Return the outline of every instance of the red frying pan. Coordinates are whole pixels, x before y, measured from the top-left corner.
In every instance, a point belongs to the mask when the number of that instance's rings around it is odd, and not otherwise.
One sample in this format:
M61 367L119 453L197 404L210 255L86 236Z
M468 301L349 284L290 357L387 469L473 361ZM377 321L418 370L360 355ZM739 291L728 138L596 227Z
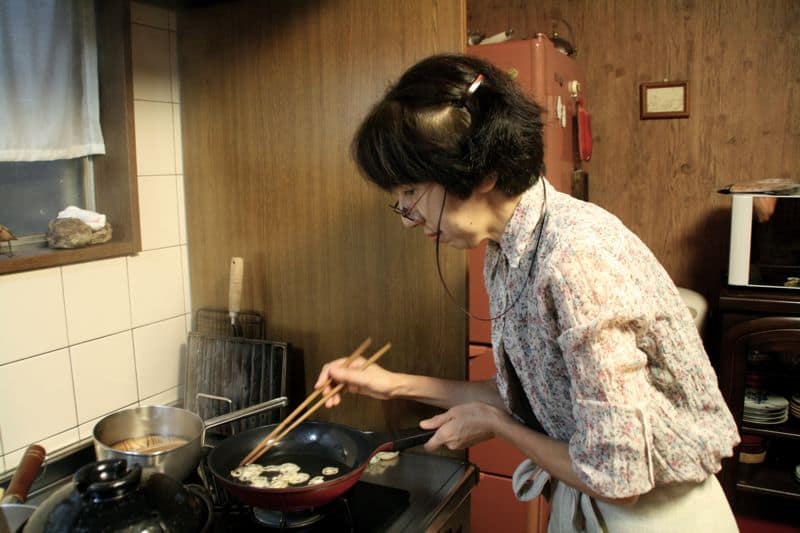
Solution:
M374 454L381 451L402 450L425 443L435 433L415 428L401 431L394 435L374 432L364 432L342 425L319 422L305 422L299 425L256 462L262 465L293 463L312 477L320 475L323 468L330 466L338 468L338 474L326 477L326 481L316 485L301 485L284 488L257 488L230 475L243 458L273 430L275 425L252 429L225 439L213 449L208 458L209 467L216 479L232 494L243 502L257 507L285 511L294 511L318 507L334 500L352 487L358 480Z

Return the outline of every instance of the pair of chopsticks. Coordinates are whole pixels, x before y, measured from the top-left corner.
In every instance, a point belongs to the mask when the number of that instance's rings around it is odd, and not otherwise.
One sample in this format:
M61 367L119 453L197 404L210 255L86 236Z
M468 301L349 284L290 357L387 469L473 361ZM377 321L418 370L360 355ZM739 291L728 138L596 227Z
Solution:
M253 463L270 449L291 431L321 407L328 399L337 394L343 389L344 384L340 384L335 387L288 427L285 427L326 388L333 381L329 378L323 385L312 393L282 422L266 437L240 462L238 466L244 466ZM366 350L371 343L371 338L366 338L346 359L344 365L348 366ZM370 357L361 368L361 371L375 362L391 348L391 344L387 343Z

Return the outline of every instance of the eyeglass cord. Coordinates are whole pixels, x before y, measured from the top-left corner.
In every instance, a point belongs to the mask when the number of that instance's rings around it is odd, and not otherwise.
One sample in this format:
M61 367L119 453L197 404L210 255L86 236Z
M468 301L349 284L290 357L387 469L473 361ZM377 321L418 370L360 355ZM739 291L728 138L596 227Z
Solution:
M523 285L519 292L511 304L506 307L501 313L493 317L480 317L473 314L458 302L449 289L444 279L441 271L439 255L439 242L440 230L446 198L446 189L444 194L441 208L437 223L437 232L435 250L437 272L441 283L446 293L450 299L464 314L473 319L481 321L490 321L498 319L506 315L520 300L528 284L532 272L542 235L544 232L544 222L547 214L546 191L547 189L543 179L540 178L543 184L543 194L542 209L537 223L534 227L533 233L541 226L532 255L527 275Z

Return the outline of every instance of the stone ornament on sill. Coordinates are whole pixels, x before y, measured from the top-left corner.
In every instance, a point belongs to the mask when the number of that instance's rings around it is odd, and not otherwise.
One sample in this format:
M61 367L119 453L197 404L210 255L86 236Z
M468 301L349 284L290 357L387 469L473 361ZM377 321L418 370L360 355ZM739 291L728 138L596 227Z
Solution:
M7 242L8 246L8 251L6 255L11 258L14 255L12 251L11 240L17 240L17 237L12 233L10 229L5 226L0 225L0 243Z
M108 242L112 236L112 228L110 224L106 222L105 226L95 231L91 227L81 220L76 218L57 218L48 223L47 241L50 248L66 249L77 248Z

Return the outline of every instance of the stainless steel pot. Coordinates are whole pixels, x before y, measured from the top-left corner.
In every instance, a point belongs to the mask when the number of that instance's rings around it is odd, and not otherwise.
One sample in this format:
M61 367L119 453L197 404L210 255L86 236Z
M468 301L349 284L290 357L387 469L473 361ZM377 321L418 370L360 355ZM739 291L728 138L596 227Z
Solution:
M287 405L288 401L286 397L280 397L272 400L210 419L204 422L198 415L185 409L166 406L151 406L126 409L104 417L95 426L93 432L95 452L98 460L115 459L125 459L129 465L137 464L141 466L145 477L155 472L166 474L178 480L184 480L199 463L206 430L258 413ZM133 451L123 451L112 448L113 445L127 439L150 436L161 435L186 439L186 443L174 448L153 453L145 453Z

